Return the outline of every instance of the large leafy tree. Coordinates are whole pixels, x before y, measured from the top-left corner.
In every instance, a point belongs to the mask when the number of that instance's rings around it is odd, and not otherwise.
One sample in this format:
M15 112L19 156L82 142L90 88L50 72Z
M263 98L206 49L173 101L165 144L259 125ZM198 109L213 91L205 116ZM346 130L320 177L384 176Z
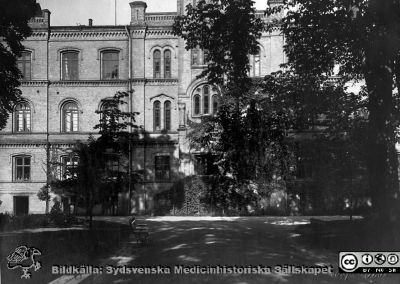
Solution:
M367 159L369 182L369 189L372 200L372 204L377 216L386 222L398 218L399 212L398 159L395 147L396 139L396 131L399 123L397 90L399 86L400 32L400 1L396 0L379 1L375 0L334 0L324 1L302 0L284 0L282 6L269 9L268 14L285 11L286 15L282 18L281 27L286 40L285 50L288 60L288 66L297 74L316 76L332 74L335 66L339 66L339 74L345 80L365 83L366 88L364 93L366 105L368 111L367 152Z
M200 48L208 51L208 65L199 76L206 78L208 82L219 87L221 91L221 97L218 115L214 117L203 118L200 124L193 123L193 130L190 136L192 142L196 147L204 149L214 160L219 169L217 173L221 198L225 200L225 204L232 203L241 204L240 199L250 200L254 190L245 185L254 179L262 180L269 179L273 175L272 164L277 162L281 156L285 154L285 149L280 148L284 130L277 127L278 120L274 119L268 120L260 110L253 94L257 90L253 81L248 75L250 67L249 60L249 55L257 53L259 48L258 41L264 29L264 24L261 19L257 18L253 1L236 0L232 1L225 0L221 1L214 0L208 1L200 0L195 7L190 4L186 7L186 13L177 18L174 27L174 32L185 40L186 49ZM264 131L260 126L266 123L271 126L268 131ZM275 151L267 151L265 147L276 147Z
M23 49L22 41L31 34L31 30L28 24L29 19L33 17L35 13L36 4L36 0L18 0L12 1L4 0L0 0L0 5L1 9L0 14L0 92L0 129L4 128L10 113L17 100L19 99L21 92L18 88L20 84L19 81L21 74L16 65L16 58L20 56Z
M185 15L177 17L174 27L174 32L185 40L186 49L199 48L208 51L208 65L198 77L206 77L209 83L217 85L221 88L222 96L219 114L217 119L211 119L207 121L203 121L204 129L200 129L197 133L204 132L206 128L213 129L218 128L221 134L219 146L225 157L220 157L220 165L225 173L230 173L236 178L245 178L247 158L243 150L244 136L241 132L242 126L242 109L245 104L245 97L251 87L252 83L248 76L249 66L249 54L255 54L258 49L258 39L261 35L263 28L262 20L256 18L255 12L252 1L225 1L206 1L202 0L197 2L197 6L187 5Z
M124 110L129 93L125 92L118 92L114 97L103 101L103 108L97 112L101 117L99 123L94 128L99 130L99 137L90 136L87 142L83 143L78 141L72 150L72 154L79 159L77 165L69 168L62 180L55 179L51 184L56 194L70 196L75 200L77 205L85 206L87 214L91 220L93 208L95 204L112 204L118 202L118 193L134 180L139 177L138 173L129 171L129 156L131 140L135 137L136 131L130 131L130 128L138 128L134 123L137 113L128 112ZM113 163L119 165L117 168Z

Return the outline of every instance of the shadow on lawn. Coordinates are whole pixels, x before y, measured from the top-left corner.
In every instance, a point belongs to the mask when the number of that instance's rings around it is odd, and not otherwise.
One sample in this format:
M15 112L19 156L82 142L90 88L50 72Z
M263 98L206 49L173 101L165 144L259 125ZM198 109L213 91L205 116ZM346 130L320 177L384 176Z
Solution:
M123 239L127 238L129 231L125 227L107 224L105 227L103 222L96 222L92 231L90 231L86 228L82 228L73 230L66 228L61 228L56 231L41 231L0 235L1 257L0 263L1 267L1 279L0 283L20 283L24 281L32 283L48 283L54 279L60 277L60 275L52 274L52 265L66 265L70 264L75 265L94 265L99 264L100 258L110 254L117 246L121 245ZM7 269L7 255L11 254L17 247L23 245L36 248L43 254L35 258L40 261L42 266L38 271L31 270L32 274L32 278L27 280L23 280L19 277L22 275L21 268L17 268L12 270Z
M221 265L222 266L257 267L258 265L274 269L276 265L290 264L299 265L303 264L312 265L329 265L329 259L323 255L316 255L299 246L289 232L293 229L286 226L273 225L258 221L248 221L244 222L240 220L232 222L183 221L175 222L147 222L151 229L150 236L150 243L146 245L137 245L132 236L124 247L111 257L108 264L147 267L161 266L171 268L171 275L102 275L87 283L208 283L262 283L287 282L293 276L275 273L261 274L196 274L184 275L174 273L174 267L181 265L196 267L201 267ZM295 283L309 283L309 275L298 275ZM332 278L326 275L322 278Z

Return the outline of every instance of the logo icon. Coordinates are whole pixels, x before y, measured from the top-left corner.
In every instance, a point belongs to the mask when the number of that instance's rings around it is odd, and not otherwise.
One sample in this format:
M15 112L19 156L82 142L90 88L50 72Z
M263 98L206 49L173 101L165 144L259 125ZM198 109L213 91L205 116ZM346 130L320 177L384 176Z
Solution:
M362 255L362 263L366 265L368 265L372 263L373 262L373 258L372 255L367 253L367 254Z
M386 259L385 255L380 253L378 254L376 254L375 257L375 263L379 265L381 265L385 263Z
M342 256L340 263L343 270L350 272L356 269L358 264L358 262L357 257L353 254L346 254Z
M399 261L399 256L396 254L389 254L387 257L387 262L392 265L394 265L398 263Z
M7 256L7 269L15 269L21 266L22 272L21 278L30 279L32 274L29 270L33 268L35 272L41 268L41 263L35 259L36 256L41 255L41 251L37 248L24 246L18 246L14 251L14 252Z

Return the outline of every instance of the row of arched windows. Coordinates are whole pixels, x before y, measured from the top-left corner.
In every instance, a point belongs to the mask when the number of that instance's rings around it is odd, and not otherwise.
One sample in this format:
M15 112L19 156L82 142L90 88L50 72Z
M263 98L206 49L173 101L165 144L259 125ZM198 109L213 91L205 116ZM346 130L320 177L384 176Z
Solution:
M74 101L70 100L62 104L61 109L61 131L66 133L71 132L79 132L79 109L78 104ZM154 131L159 131L163 130L167 131L171 131L171 102L168 100L162 104L158 100L153 103L153 115ZM15 106L14 113L14 132L31 132L31 107L29 103L25 101L21 101ZM110 107L106 101L102 104L101 109L104 110Z

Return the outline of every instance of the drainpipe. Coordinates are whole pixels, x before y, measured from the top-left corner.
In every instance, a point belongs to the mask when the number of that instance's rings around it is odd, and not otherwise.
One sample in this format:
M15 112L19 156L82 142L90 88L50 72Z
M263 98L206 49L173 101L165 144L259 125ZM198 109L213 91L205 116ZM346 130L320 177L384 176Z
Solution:
M48 11L48 22L46 46L46 61L47 59L46 66L46 120L46 194L47 194L46 198L49 197L50 193L50 184L49 186L51 173L50 162L51 159L50 154L50 147L51 147L49 139L49 86L50 82L49 77L49 43L51 30L50 27L50 11ZM46 199L46 206L45 213L48 214L49 212L49 201L50 200Z
M145 198L144 205L144 209L146 215L147 211L147 201L146 180L146 134L146 102L146 71L146 47L145 42L147 34L147 24L145 27L143 39L143 70L143 77L144 81L143 90L143 129L144 133L143 154L143 170L144 168L143 175L143 189Z
M128 26L125 26L125 29L128 36L128 80L129 108L129 112L132 113L133 109L133 105L132 80L131 82L132 76L132 40L129 28ZM131 138L132 132L132 126L131 127L130 125L129 130L128 151L129 158L127 159L129 160L128 171L129 178L128 179L129 201L129 216L132 212L132 144ZM132 124L132 118L130 118L130 123Z

